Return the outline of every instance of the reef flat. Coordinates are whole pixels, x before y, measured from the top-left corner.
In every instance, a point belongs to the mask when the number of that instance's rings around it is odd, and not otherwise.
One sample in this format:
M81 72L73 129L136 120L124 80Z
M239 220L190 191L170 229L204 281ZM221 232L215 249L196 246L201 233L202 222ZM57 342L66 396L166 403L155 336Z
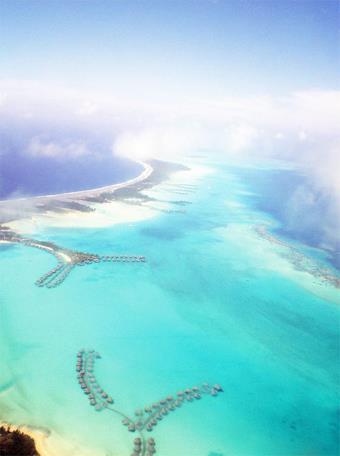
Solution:
M90 212L72 211L44 215L46 223L32 217L34 231L27 234L23 220L4 224L2 231L0 273L2 279L0 333L0 419L16 426L24 425L33 432L40 456L71 456L138 455L152 451L163 456L179 455L204 456L232 454L236 456L290 455L313 454L332 456L338 455L339 351L339 322L338 289L332 281L312 273L320 266L327 268L327 257L320 251L271 234L271 228L277 223L273 215L259 211L249 198L252 188L232 166L205 157L186 160L182 169L159 178L159 183L140 182L138 186L150 185L143 189L121 189L120 200L87 203L96 209ZM66 265L68 260L76 265L60 287L34 286L35 282L61 262ZM148 262L122 260L129 255L144 258ZM125 219L125 214L139 210L139 217ZM48 429L38 440L41 426ZM87 349L79 351L79 347L97 347L94 351ZM100 218L107 209L108 218ZM98 353L105 355L99 363Z
M142 194L143 190L149 189L165 180L173 173L182 170L188 169L185 165L155 160L151 160L143 165L143 172L135 178L122 183L90 190L81 191L62 194L30 197L0 201L0 223L4 224L20 219L30 218L36 215L55 213L58 214L72 212L82 212L86 213L95 211L96 204L115 201L122 201L126 203L138 205L153 199Z
M265 226L256 226L254 229L257 234L262 238L275 245L285 248L286 254L282 253L283 257L285 255L298 271L303 271L307 272L316 278L327 283L336 288L340 288L340 277L334 273L331 269L321 265L304 254L295 247L287 242L285 242L271 234Z

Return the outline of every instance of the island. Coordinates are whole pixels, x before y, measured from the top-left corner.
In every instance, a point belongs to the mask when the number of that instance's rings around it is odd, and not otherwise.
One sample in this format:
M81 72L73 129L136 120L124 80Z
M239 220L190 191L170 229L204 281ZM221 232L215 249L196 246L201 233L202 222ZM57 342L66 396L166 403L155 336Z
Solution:
M33 438L17 429L12 429L8 426L0 426L0 452L1 456L40 456L36 448Z

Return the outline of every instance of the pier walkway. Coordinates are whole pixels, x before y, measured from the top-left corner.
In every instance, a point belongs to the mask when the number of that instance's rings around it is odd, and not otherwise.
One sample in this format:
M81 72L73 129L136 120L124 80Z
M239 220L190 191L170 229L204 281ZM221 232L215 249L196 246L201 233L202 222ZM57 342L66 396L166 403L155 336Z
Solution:
M131 456L151 456L156 452L155 441L153 438L145 438L144 431L152 432L159 422L165 418L169 413L173 412L188 402L193 402L201 399L204 395L216 396L223 392L223 388L218 384L212 385L205 383L200 386L195 386L177 392L175 396L170 395L141 409L137 409L134 413L134 417L130 417L126 414L113 406L114 400L100 385L94 373L95 363L101 356L94 350L88 350L82 349L77 354L76 370L77 374L78 382L83 392L88 399L90 404L97 411L108 410L118 415L122 418L122 423L132 433L137 432L140 436L134 439L134 447Z
M21 236L10 230L1 227L0 232L0 241L4 242L15 243L39 249L45 251L50 254L54 255L57 260L57 265L52 269L37 279L35 283L38 287L54 288L62 284L73 269L77 266L82 266L94 263L107 262L132 263L133 262L146 262L145 256L129 255L99 255L91 253L71 250L63 248L54 243L46 241L41 241Z

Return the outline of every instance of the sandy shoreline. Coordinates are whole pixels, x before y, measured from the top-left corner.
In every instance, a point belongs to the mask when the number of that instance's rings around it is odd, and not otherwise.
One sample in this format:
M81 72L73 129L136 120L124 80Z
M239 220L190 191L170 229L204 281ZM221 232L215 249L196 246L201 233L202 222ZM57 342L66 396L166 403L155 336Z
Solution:
M82 448L74 442L68 442L56 433L46 428L27 425L16 425L5 422L0 422L0 426L8 427L12 430L19 430L33 439L37 450L40 456L103 456L103 454L95 452L91 449Z
M0 200L0 204L4 203L22 201L41 200L66 199L76 199L86 197L91 197L95 196L104 192L112 192L118 189L124 188L142 181L147 178L152 174L153 170L152 166L148 164L143 162L137 161L136 163L142 165L144 169L141 174L134 178L123 182L106 186L85 190L48 195L44 195L29 197L19 198L11 200Z
M135 178L119 183L87 190L57 194L21 198L10 200L0 200L0 223L2 223L18 232L25 233L31 233L37 230L37 222L40 226L40 220L43 225L59 226L52 222L59 219L64 220L68 218L71 225L76 221L75 219L84 215L97 211L97 222L92 226L105 226L108 224L105 216L101 218L99 213L105 213L105 210L99 210L102 203L99 201L102 194L114 194L114 192L135 186L148 179L154 171L153 167L149 163L137 162L143 166L143 171ZM141 219L141 215L138 210L131 211L131 207L128 214L125 205L120 207L116 203L115 212L121 212L122 223ZM84 227L88 226L85 220ZM85 216L84 219L90 219Z
M171 170L159 178L153 177L153 181L147 185L140 186L141 182L145 183L153 174L154 168L150 165L137 179L128 182L128 186L138 183L137 189L127 192L125 199L121 199L119 195L115 200L107 202L90 202L95 211L83 212L75 210L68 210L64 212L50 212L29 214L5 224L9 228L24 234L35 233L46 228L103 227L118 224L124 224L144 220L156 216L160 213L170 211L170 208L183 207L173 205L173 200L182 199L190 200L194 198L195 188L206 174L211 172L210 168L195 165ZM5 422L3 424L19 430L33 438L40 456L104 456L103 451L93 448L84 447L82 441L76 441L72 433L60 435L58 427L46 428L17 423L9 424ZM186 196L172 191L189 184L194 188ZM127 182L120 184L116 184L114 189L123 190L127 187ZM142 194L142 202L136 200L135 192ZM116 452L111 454L122 456L130 452Z
M109 187L111 192L111 199L102 198L103 188L92 191L81 192L67 194L65 199L54 196L51 200L47 196L43 197L45 201L52 200L75 202L85 204L88 210L80 210L71 207L61 211L56 211L48 205L45 211L37 211L19 216L4 224L17 233L30 235L48 228L101 228L121 224L130 224L150 219L160 213L175 210L172 206L171 197L167 203L163 197L159 199L159 193L165 192L166 185L181 185L188 182L194 183L211 170L201 166L185 167L168 171L166 166L175 164L165 163L163 175L159 179L159 163L153 166L146 164L143 172L135 179L119 184L115 184ZM95 192L99 198L93 198ZM43 201L39 198L34 201ZM92 199L84 199L90 196ZM105 193L108 188L104 187Z

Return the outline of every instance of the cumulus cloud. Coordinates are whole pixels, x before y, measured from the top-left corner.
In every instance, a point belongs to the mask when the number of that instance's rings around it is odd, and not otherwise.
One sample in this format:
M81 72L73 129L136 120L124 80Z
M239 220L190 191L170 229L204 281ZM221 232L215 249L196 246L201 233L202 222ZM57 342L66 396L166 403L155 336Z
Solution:
M113 145L113 152L134 159L142 159L155 158L174 159L204 151L206 153L219 151L231 155L245 153L254 143L259 135L258 129L247 124L243 123L217 126L201 122L197 123L190 121L183 121L181 124L165 123L154 126L132 129L118 134Z
M322 206L317 202L327 200L332 202L332 208L327 209L327 216L340 218L340 180L337 175L340 164L340 91L310 90L297 92L281 96L227 96L217 99L187 98L160 100L152 103L144 98L122 99L115 93L83 93L58 86L49 86L38 81L0 81L0 125L13 125L25 131L26 143L19 145L29 155L58 158L62 160L93 155L99 147L103 153L115 153L134 159L160 158L173 159L202 152L242 158L266 156L290 160L296 163L309 178L308 187L299 190L290 201L291 214L312 211L319 217ZM334 224L329 219L326 224L333 233ZM52 128L60 132L59 136L47 133ZM290 223L298 223L298 217L292 217ZM0 142L1 147L9 147L10 141L5 144ZM325 237L331 238L331 234L325 231Z
M259 136L258 129L252 126L245 124L239 124L241 125L232 126L226 135L229 140L229 147L231 151L242 151L247 149L252 146Z
M169 156L170 151L174 154L192 153L193 149L204 148L227 154L238 152L242 154L256 154L261 150L266 154L282 154L283 158L297 159L301 156L308 160L305 148L310 155L327 155L329 138L339 141L340 135L338 126L340 121L340 92L316 91L294 93L283 97L229 97L222 100L196 100L191 102L167 105L167 110L162 109L156 114L157 107L151 107L148 111L144 110L144 122L128 124L120 136L115 141L115 146L119 152L126 153L130 156L153 154ZM322 154L316 151L315 144L324 145Z
M47 157L61 159L73 159L81 157L90 154L90 151L86 145L86 144L80 141L72 142L68 141L60 143L57 143L52 141L44 140L39 137L34 137L30 142L27 149L29 154L35 157Z
M74 111L81 116L85 116L94 114L98 111L98 107L96 103L90 100L86 100L81 103L78 109L79 110Z
M297 187L293 193L287 200L285 204L285 213L284 221L286 230L304 238L308 233L309 242L313 245L326 249L330 251L337 256L339 251L340 243L340 220L339 216L340 212L340 197L335 193L329 191L329 188L321 186L319 181L315 181L307 180L304 184Z
M152 126L134 130L126 131L120 134L114 142L113 147L114 152L127 157L135 159L145 159L153 157L162 157L167 158L185 154L194 146L196 142L191 131L186 130L186 132L180 127L175 128L167 125L161 126Z
M0 117L2 124L24 119L26 131L29 125L34 125L27 149L28 153L65 157L75 157L87 154L89 149L86 136L90 135L112 141L113 150L130 157L167 157L191 154L201 148L224 154L258 154L260 150L265 153L316 164L321 156L334 161L334 153L328 151L331 141L339 142L340 102L340 91L324 91L316 90L302 91L283 96L229 96L219 99L174 99L164 103L149 103L144 98L120 100L115 93L84 93L58 86L49 86L38 81L0 81L0 93L4 96L0 108ZM64 132L73 129L78 134L70 134L71 140L48 140L44 130L52 127ZM40 130L36 126L44 126Z

